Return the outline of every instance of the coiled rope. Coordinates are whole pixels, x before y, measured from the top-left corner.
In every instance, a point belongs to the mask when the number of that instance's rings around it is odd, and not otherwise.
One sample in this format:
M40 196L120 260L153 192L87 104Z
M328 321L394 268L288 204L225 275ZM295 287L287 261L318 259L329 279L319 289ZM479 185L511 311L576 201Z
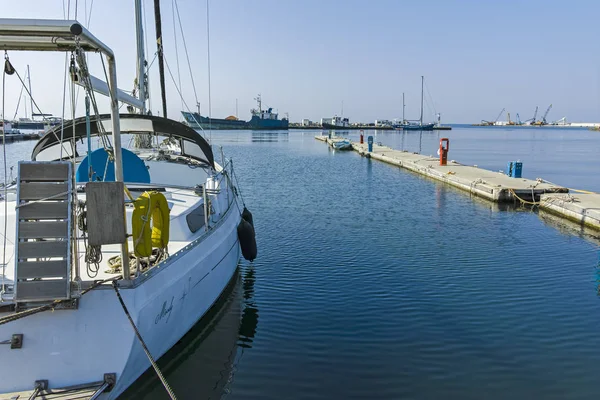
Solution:
M102 258L101 245L89 245L87 238L87 213L85 209L85 202L79 202L78 206L77 221L77 228L81 231L84 245L85 247L85 259L88 278L89 277L93 279L97 276Z
M113 281L113 288L124 311L144 351L161 382L172 400L177 399L174 393L164 377L146 345L129 312L126 306L118 289L116 281Z

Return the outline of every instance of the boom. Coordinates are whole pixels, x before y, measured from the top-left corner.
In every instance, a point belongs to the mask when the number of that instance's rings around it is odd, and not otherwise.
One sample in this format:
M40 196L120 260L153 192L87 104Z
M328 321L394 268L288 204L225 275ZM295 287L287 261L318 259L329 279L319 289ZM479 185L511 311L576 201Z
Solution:
M542 124L547 124L546 118L549 112L552 107L552 104L550 104L541 120Z
M504 113L505 109L506 108L503 108L494 121L490 121L482 120L481 123L483 125L495 125L496 123L500 118L503 113Z

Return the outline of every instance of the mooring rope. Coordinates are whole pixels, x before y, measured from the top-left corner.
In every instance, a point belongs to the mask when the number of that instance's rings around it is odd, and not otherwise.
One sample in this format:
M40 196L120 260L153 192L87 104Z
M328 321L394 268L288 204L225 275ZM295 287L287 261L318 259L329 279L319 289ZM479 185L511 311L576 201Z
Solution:
M511 188L509 190L514 197L518 199L521 203L525 204L534 205L539 205L540 203L541 202L529 201L525 200L518 196L515 191ZM535 199L533 192L533 188L532 191L532 198Z
M171 399L176 399L176 397L160 370L146 345L129 312L126 306L118 289L116 281L113 281L113 288L117 295L119 301L139 341L151 364L164 387L168 393Z

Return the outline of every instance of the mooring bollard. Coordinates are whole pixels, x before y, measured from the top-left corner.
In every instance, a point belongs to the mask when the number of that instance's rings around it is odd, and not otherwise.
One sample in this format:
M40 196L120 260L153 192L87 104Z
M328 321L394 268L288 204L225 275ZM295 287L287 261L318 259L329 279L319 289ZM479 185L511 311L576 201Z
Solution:
M447 165L447 158L449 147L449 139L447 138L441 138L440 140L438 153L440 158L440 162L439 165L444 166L442 165Z
M371 152L373 151L373 136L368 136L368 151Z

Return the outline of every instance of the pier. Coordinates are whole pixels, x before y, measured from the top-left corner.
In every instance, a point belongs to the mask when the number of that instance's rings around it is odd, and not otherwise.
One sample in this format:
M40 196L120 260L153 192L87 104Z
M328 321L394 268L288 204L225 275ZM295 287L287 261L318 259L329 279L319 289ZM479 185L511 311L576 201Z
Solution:
M429 178L446 183L476 196L498 203L511 203L520 202L526 204L537 205L540 209L592 228L600 230L600 194L586 192L574 194L569 192L568 188L559 186L540 179L535 180L510 177L500 172L491 171L474 166L464 165L453 160L448 160L446 165L440 165L440 158L406 151L397 150L373 142L372 152L368 152L368 144L352 142L353 150L361 155L403 168ZM316 139L331 145L335 142L344 139L339 137L315 136Z

